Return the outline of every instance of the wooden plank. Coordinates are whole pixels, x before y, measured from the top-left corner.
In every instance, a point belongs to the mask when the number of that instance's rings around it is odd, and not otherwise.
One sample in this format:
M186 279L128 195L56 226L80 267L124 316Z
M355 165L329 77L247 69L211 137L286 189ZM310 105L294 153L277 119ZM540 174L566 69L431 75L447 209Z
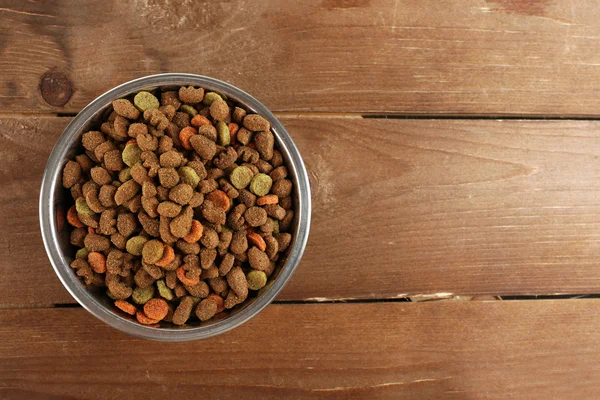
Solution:
M277 0L251 1L171 2L165 0L93 1L30 2L3 0L0 9L4 28L0 34L0 104L2 111L78 111L92 99L115 85L145 75L163 72L199 73L226 80L256 95L275 111L384 112L412 114L597 116L600 103L596 89L600 80L600 55L596 50L600 36L600 10L595 3L583 0L462 0L445 6L434 0L330 0L281 3ZM44 80L45 100L38 89L46 72L55 73Z
M389 120L338 118L283 118L306 161L312 185L314 206L312 230L303 262L279 299L294 300L313 298L376 298L437 293L450 293L466 295L508 295L600 292L600 233L599 191L600 121ZM0 168L3 186L0 211L0 248L9 249L0 256L0 306L62 303L73 301L55 277L43 250L37 217L38 189L47 154L69 118L0 118Z
M4 398L75 398L98 399L129 398L162 398L176 392L179 399L211 398L286 399L322 398L329 399L371 398L382 399L499 399L548 399L599 398L600 369L597 362L600 352L597 333L600 328L599 300L560 300L553 301L397 303L361 304L273 305L245 325L218 337L187 343L160 343L136 339L106 326L81 309L1 310L0 318L0 396Z

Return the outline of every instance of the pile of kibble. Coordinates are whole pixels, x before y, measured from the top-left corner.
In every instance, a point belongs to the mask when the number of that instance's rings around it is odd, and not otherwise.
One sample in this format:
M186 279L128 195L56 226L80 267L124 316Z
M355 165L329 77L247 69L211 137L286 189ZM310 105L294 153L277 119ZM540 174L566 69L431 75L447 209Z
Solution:
M194 317L204 321L247 300L252 291L259 291L273 274L279 259L284 257L292 239L289 230L294 216L292 193L293 187L281 153L277 150L269 121L260 115L250 114L240 105L220 94L189 86L175 91L141 91L132 97L112 101L113 110L97 129L83 133L81 138L82 152L64 165L62 185L69 190L75 204L67 211L67 220L71 227L70 242L77 250L71 266L86 284L103 288L119 310L135 316L139 323L158 327L161 320L181 326Z

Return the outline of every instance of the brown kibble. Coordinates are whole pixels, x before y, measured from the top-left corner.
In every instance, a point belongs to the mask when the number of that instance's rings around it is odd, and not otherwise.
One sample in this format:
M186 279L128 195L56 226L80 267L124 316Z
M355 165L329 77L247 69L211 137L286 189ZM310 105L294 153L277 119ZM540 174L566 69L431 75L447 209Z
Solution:
M101 132L97 131L88 131L82 135L82 143L83 147L89 151L93 152L96 147L101 144L106 140L104 136Z
M92 168L90 172L91 177L95 183L99 185L103 185L108 184L112 182L112 178L109 172L105 169L99 166Z
M163 201L158 205L157 210L158 214L162 216L173 218L177 216L181 211L182 207L180 205L170 201Z
M131 199L122 204L124 205L123 206L131 212L136 213L141 209L141 195L136 195Z
M91 252L102 252L108 250L110 247L110 243L109 239L101 235L93 234L89 234L85 236L84 242L84 246Z
M243 271L240 267L235 267L227 274L226 278L230 288L243 300L247 297L248 293L248 288L247 281L245 275Z
M217 312L217 302L212 299L205 299L200 302L196 308L196 314L200 321L205 321L209 320L214 317Z
M182 238L190 232L192 223L193 215L193 211L191 207L187 206L183 208L183 209L180 215L176 217L171 221L170 226L171 233L178 238Z
M270 124L268 120L261 116L257 114L249 114L244 117L243 122L244 127L251 131L270 131Z
M203 163L199 161L191 161L185 166L192 168L197 175L200 180L204 180L207 176L207 172Z
M78 247L84 247L84 240L88 233L86 232L88 232L86 228L80 227L81 228L76 228L71 231L70 238L70 243L75 246Z
M250 264L252 268L257 270L264 271L268 269L270 263L269 258L265 252L260 250L256 247L252 247L248 252L248 256Z
M119 171L124 168L124 164L122 160L121 153L118 149L107 151L104 155L104 163L107 170L112 171Z
M176 108L171 105L163 105L158 108L167 118L170 122L172 120L176 112Z
M268 162L262 159L260 159L256 162L256 166L260 173L268 174L273 171L273 166Z
M215 99L210 106L210 114L214 120L219 121L223 121L228 116L229 112L229 108L227 104L224 100L220 99Z
M242 204L243 204L247 207L251 207L255 205L257 197L252 193L249 190L243 189L239 191L239 195L238 200Z
M180 107L182 103L179 98L178 92L176 91L167 91L161 93L161 104L164 105L169 105L173 106L176 110Z
M199 134L207 138L212 142L216 142L217 138L217 132L216 128L212 125L203 125L198 128L198 134Z
M221 188L229 198L234 199L238 197L239 197L239 192L227 179L223 178L222 177L219 181L219 185Z
M115 149L115 148L114 144L110 141L106 141L97 146L94 150L94 154L97 159L101 162L104 161L104 156L106 152L110 151Z
M268 216L278 220L282 220L284 219L287 211L280 206L276 204L269 204L264 206L264 210L265 210Z
M224 169L228 168L234 164L237 159L238 155L236 151L233 147L229 147L224 151L217 155L213 160L213 164L220 169Z
M139 192L140 188L139 184L133 180L129 180L122 184L116 191L114 199L117 205L122 205L127 201L131 199Z
M153 218L157 218L158 216L157 208L159 204L158 198L154 197L148 197L142 196L141 201L142 207L149 217Z
M190 125L190 119L191 119L190 115L184 112L176 112L175 116L173 117L172 122L180 129ZM175 140L173 136L171 137Z
M211 268L213 265L217 255L217 251L214 249L202 248L199 253L200 257L200 267L205 270Z
M144 212L142 211L138 213L138 219L144 231L149 235L156 237L160 237L160 227L159 220L149 216Z
M279 225L281 231L285 232L288 231L291 226L291 224L293 220L294 215L294 211L292 210L287 210L286 213L285 217L281 221Z
M247 146L242 146L237 149L238 157L238 159L240 159L248 163L256 163L259 159L260 155L257 150L251 148ZM256 171L253 171L252 171L255 176L255 172L259 170L256 167Z
M266 235L264 239L266 245L266 249L258 249L265 251L269 259L269 260L273 261L279 251L279 245L278 240L271 235Z
M256 133L254 139L255 144L256 142L256 147L262 159L269 161L273 158L274 144L275 143L273 134L269 131L261 131Z
M287 169L285 166L281 166L276 168L268 175L272 178L273 182L276 182L281 180L287 177L288 173Z
M243 127L238 130L237 135L237 141L241 143L241 144L245 146L249 144L251 141L253 137L253 132Z
M117 218L117 229L121 235L127 238L133 234L137 229L137 223L135 215L131 213L125 213L123 214L119 214Z
M168 136L164 136L159 139L158 149L158 153L162 155L163 154L172 150L173 148L173 140Z
M179 90L179 99L184 103L196 104L202 102L204 95L204 88L194 88L192 85L187 87L181 87Z
M199 187L199 189L202 194L206 194L215 190L219 187L217 182L213 179L206 179L202 181L201 180Z
M245 230L239 230L234 233L232 239L230 246L231 252L235 254L240 254L245 252L248 248L248 244Z
M196 242L188 242L182 239L178 239L176 243L176 246L178 250L182 253L188 255L198 255L201 249L200 244Z
M218 247L217 245L219 255L223 256L227 252L232 239L233 234L231 230L227 229L223 229L219 234L219 240Z
M293 186L292 182L288 179L282 179L277 181L272 185L271 192L276 195L280 198L286 197L291 195L292 190Z
M148 134L148 128L146 124L142 123L134 123L128 126L128 136L133 138L137 138L139 136Z
M175 311L172 319L172 323L176 325L182 325L186 323L189 318L191 314L193 308L194 302L193 298L189 296L186 296L181 299L181 301L179 305Z
M291 242L291 235L288 233L281 233L276 236L276 238L278 242L278 251L281 252L285 251L288 247Z
M109 236L117 233L116 224L116 209L108 209L103 211L100 217L99 224L99 231L102 235Z
M119 249L123 250L126 246L127 238L121 234L120 233L116 233L112 235L110 239L112 244Z
M204 201L202 205L202 216L208 221L212 223L221 225L226 223L226 214L224 210L213 203L209 201Z
M184 286L188 293L194 297L200 298L204 298L207 297L210 292L210 289L207 283L203 281L201 281L194 285L184 285Z
M158 175L160 183L163 187L171 188L178 184L180 179L179 175L174 168L167 168L161 167L158 171Z
M81 166L76 162L72 161L68 161L63 170L62 183L65 188L70 188L81 180L82 176Z
M83 173L89 173L89 172L94 165L93 161L88 157L84 154L80 154L82 155L77 155L75 158L76 162L80 165L82 172Z
M169 120L162 112L155 108L151 108L144 111L143 115L144 119L150 123L154 127L158 130L161 131L165 130L169 124Z
M226 253L223 257L219 266L219 272L220 276L224 276L228 274L232 267L233 267L235 259L233 255L230 253Z
M267 212L263 208L254 206L256 207L251 207L246 210L244 214L245 219L248 224L253 227L257 227L266 223L267 219Z
M117 99L112 102L113 109L115 113L123 117L134 120L138 119L140 114L139 110L127 99Z
M219 236L217 232L215 230L208 227L205 227L201 238L201 243L208 249L212 249L216 248L219 242Z
M157 193L156 187L152 182L148 181L142 184L142 196L145 197L154 197L158 194Z
M244 118L246 115L246 111L243 109L239 107L235 107L232 113L232 120L237 124L242 124L242 122Z
M288 210L292 208L293 204L292 198L290 195L279 200L279 205L287 211Z
M244 204L238 204L229 214L227 217L227 222L231 228L235 230L239 230L243 228L245 223L245 219L243 215L245 214L246 208Z
M183 158L182 154L174 150L170 150L160 155L160 166L170 168L177 168L182 165Z
M170 228L170 224L172 220L171 218L165 216L161 216L159 220L159 231L161 239L166 243L174 243L177 241L177 237L176 237L171 233Z
M214 142L202 135L195 135L190 138L190 143L193 148L203 159L208 160L212 159L216 152L216 146L215 142Z
M146 182L152 182L152 179L148 176L148 172L140 162L137 163L131 167L130 172L132 177L134 181L141 185Z
M169 189L162 186L157 186L157 198L162 202L168 200L168 197Z
M180 183L171 189L169 193L169 199L172 201L181 205L186 205L191 199L193 195L194 191L190 185L184 183Z
M198 192L194 192L194 193L188 204L192 207L194 208L198 207L203 204L204 199L204 195Z
M154 284L155 280L152 276L150 276L144 269L140 269L135 273L134 277L134 281L135 283L138 287L143 289L151 287Z
M148 133L141 133L143 134L138 134L136 138L138 146L142 151L156 151L158 148L158 138Z

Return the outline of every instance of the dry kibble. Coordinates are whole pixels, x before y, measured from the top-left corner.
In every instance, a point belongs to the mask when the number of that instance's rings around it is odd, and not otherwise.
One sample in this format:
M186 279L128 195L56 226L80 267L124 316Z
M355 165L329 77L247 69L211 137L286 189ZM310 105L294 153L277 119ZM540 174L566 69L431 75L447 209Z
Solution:
M244 106L215 92L188 86L169 90L141 91L126 99L114 100L111 112L81 135L82 153L66 161L62 174L62 185L69 191L74 203L66 214L75 260L71 263L74 273L87 285L104 286L115 307L141 324L159 327L162 321L180 325L210 320L222 311L244 303L250 289L261 295L294 239L289 232L293 218L293 179L289 175L268 120L257 114L247 114Z

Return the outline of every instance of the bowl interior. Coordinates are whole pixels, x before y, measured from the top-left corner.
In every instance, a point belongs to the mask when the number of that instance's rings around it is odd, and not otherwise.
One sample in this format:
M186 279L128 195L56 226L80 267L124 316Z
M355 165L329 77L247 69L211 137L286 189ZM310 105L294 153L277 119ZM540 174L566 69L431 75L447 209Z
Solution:
M291 138L283 126L266 107L246 93L221 81L195 75L175 74L162 74L139 79L122 85L102 95L81 111L61 135L49 159L44 176L40 200L40 218L45 245L53 266L64 285L82 305L100 319L117 328L132 334L153 339L179 341L211 336L228 330L244 322L270 303L290 277L299 262L307 240L310 221L310 191L305 167ZM294 218L290 232L294 237L284 257L280 257L275 271L269 279L269 283L258 294L230 310L226 310L207 322L194 321L182 327L163 322L160 328L153 328L140 325L128 315L115 308L104 290L87 288L69 266L76 251L69 241L70 230L67 224L59 222L73 202L70 192L62 187L61 180L62 169L67 160L82 153L80 139L82 133L91 130L98 130L102 119L112 111L112 100L130 95L142 90L163 90L176 89L182 85L194 85L219 92L241 104L249 112L259 113L270 120L278 148L283 155L285 164L294 183L293 199L294 205Z

